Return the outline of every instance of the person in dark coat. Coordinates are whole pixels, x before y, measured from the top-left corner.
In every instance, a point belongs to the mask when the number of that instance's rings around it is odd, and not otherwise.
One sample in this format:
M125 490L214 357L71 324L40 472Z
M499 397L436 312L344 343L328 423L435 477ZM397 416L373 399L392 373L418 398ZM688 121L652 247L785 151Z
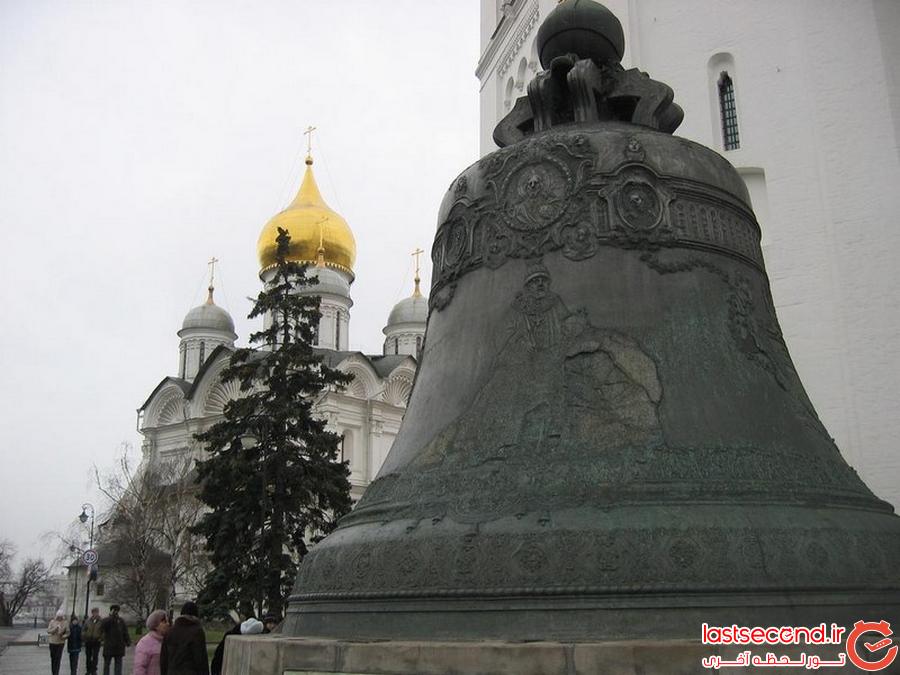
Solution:
M225 643L228 636L242 634L242 623L235 623L234 627L226 632L217 647L214 653L213 658L210 664L210 675L221 675L224 656Z
M266 632L262 621L258 621L253 615L243 623L237 624L229 631L222 636L222 640L213 655L213 659L209 666L209 675L222 675L222 669L225 659L225 640L230 635L258 635Z
M69 632L67 640L67 649L69 654L70 668L71 675L77 675L77 670L79 658L82 647L82 627L76 615L72 614L70 619Z
M277 627L279 622L277 617L272 614L266 614L263 619L264 628L263 633L266 634L272 633Z
M184 604L179 617L175 619L163 641L160 656L160 675L209 675L209 665L206 647L206 636L199 618L199 613L196 603L189 601Z
M110 606L110 614L101 621L101 632L103 640L103 656L104 662L103 675L109 675L110 662L114 660L115 668L115 675L122 675L122 668L126 647L130 646L131 642L127 627L123 619L119 615L120 606L115 604Z
M221 675L223 666L225 644L226 640L229 635L256 635L265 632L263 623L259 621L254 617L250 617L242 623L237 624L224 635L215 652L210 667L210 675Z
M91 609L91 615L85 622L82 627L82 637L86 660L86 675L97 675L97 671L98 659L101 646L102 636L101 624L102 624L99 608L95 607Z

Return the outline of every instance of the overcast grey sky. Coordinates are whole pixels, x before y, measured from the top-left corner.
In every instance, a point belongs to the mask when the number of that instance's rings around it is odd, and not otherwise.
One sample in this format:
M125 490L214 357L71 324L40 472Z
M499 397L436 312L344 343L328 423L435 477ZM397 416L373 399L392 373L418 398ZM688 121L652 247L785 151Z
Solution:
M477 158L478 0L427 1L423 0L191 0L0 0L0 301L5 319L0 341L0 437L0 538L10 538L24 554L47 553L39 535L70 526L86 498L102 506L90 483L90 466L111 466L122 442L140 446L135 411L162 377L177 372L177 332L186 311L204 300L208 258L220 258L216 300L233 314L242 343L250 331L248 297L259 291L255 244L265 222L288 203L300 184L306 125L318 126L313 145L318 183L327 202L350 222L358 248L350 332L351 348L380 354L383 325L393 304L412 290L412 249L430 249L440 200L455 175Z

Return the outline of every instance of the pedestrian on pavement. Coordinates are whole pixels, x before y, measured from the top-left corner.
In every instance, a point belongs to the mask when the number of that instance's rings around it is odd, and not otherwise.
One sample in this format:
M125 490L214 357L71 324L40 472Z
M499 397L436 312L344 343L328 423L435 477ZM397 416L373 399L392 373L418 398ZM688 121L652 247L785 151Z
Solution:
M206 640L205 633L200 621L198 608L195 602L189 601L182 606L180 616L174 620L172 626L163 641L160 657L160 675L209 675L209 666L206 648Z
M47 630L51 661L51 671L52 675L59 675L60 664L63 651L69 632L68 623L65 618L64 612L61 610L56 612L55 617L49 622Z
M217 647L214 653L213 658L210 664L210 675L221 675L223 670L224 652L227 637L233 635L256 635L264 632L264 624L252 616L241 623L235 623L234 627L225 633L222 640Z
M71 614L69 628L69 634L67 642L67 649L69 654L70 670L71 675L77 675L77 671L79 658L82 647L82 627L79 620L75 614Z
M98 660L102 638L100 608L94 607L82 627L82 638L86 661L86 675L97 675Z
M134 653L134 664L133 675L160 675L160 654L163 640L169 629L168 616L165 610L160 610L153 611L145 622L148 632L137 644Z
M279 622L277 617L272 614L266 614L263 619L264 628L263 633L268 634L275 630Z
M240 625L240 634L245 635L256 635L264 633L264 624L254 617L250 617Z
M125 654L126 647L130 646L131 642L127 627L123 619L119 615L120 606L115 604L110 606L109 615L101 621L101 630L103 646L103 656L104 662L103 675L109 675L110 662L114 660L114 675L123 675L123 658Z

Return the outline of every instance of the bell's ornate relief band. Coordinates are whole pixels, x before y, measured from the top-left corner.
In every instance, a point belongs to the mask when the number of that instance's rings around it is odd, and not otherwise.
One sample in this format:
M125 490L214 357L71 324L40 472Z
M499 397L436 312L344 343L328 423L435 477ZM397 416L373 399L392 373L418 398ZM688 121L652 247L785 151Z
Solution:
M642 248L678 247L711 251L736 258L763 272L759 227L747 205L724 190L716 190L706 183L656 173L637 132L628 137L603 138L621 146L600 152L585 135L561 135L552 133L523 140L517 145L494 153L457 179L450 192L454 197L445 220L439 225L432 251L433 274L431 304L439 310L446 306L452 293L444 288L480 265L496 269L512 258L533 258L558 249L570 260L581 260L593 256L599 246ZM608 167L597 166L604 160L620 161Z

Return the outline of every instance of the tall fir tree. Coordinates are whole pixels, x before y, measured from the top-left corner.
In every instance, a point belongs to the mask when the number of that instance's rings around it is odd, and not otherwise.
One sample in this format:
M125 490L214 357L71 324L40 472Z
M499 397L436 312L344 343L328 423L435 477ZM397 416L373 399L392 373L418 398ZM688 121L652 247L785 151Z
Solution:
M349 468L338 459L339 436L326 430L324 421L313 416L313 403L326 388L347 385L350 377L325 365L312 347L319 318L320 297L300 294L296 291L314 282L307 274L307 267L287 260L291 235L279 227L277 240L277 267L274 279L257 297L249 318L271 316L270 326L250 336L250 347L235 350L221 376L223 381L237 380L242 395L225 406L223 419L195 438L205 445L209 458L196 464L201 499L210 509L194 530L205 537L212 567L198 600L213 613L237 608L241 613L284 615L285 601L309 545L332 530L338 518L351 509Z

